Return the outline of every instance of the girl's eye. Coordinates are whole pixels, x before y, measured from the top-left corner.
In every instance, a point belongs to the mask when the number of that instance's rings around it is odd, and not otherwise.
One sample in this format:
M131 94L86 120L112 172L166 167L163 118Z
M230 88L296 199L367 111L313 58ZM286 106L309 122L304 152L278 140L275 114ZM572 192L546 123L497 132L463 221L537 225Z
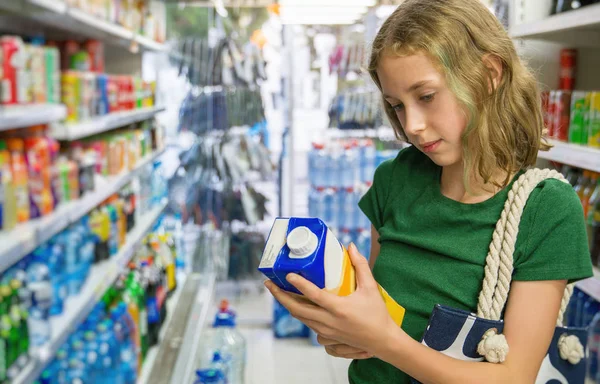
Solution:
M400 103L401 104L398 104L391 107L396 111L400 111L404 109L404 105Z
M421 100L425 102L429 102L433 101L434 97L435 94L433 93L431 94L425 95L420 98Z

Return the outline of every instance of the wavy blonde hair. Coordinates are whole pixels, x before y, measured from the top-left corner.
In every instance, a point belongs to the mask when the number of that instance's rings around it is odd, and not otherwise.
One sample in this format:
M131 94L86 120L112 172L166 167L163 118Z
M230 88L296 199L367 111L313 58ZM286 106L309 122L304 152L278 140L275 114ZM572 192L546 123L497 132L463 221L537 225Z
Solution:
M376 70L383 54L406 56L422 51L433 59L444 74L451 90L462 106L468 118L468 123L462 138L465 183L468 189L469 179L468 170L475 169L483 180L501 186L509 184L511 174L535 164L539 150L547 150L551 147L546 143L540 95L536 79L519 58L513 43L502 25L490 11L478 0L405 0L384 23L374 40L368 69L372 78L381 90L381 85ZM490 93L492 74L485 62L489 54L499 59L503 68L501 80ZM399 139L409 141L393 108L384 98L383 102L385 111ZM492 179L499 170L506 172L506 178L501 185Z

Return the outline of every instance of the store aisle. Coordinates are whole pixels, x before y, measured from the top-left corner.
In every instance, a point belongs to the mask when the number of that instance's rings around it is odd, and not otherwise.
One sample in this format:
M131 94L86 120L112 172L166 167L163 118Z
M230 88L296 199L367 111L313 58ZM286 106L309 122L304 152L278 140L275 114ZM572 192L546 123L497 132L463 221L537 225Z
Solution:
M350 360L338 359L328 356L321 346L313 346L308 339L276 339L271 328L272 298L260 284L242 283L242 292L235 298L231 299L231 304L238 314L238 326L247 341L247 357L246 384L344 384L348 383L347 376L347 371ZM222 286L217 292L217 299L222 291Z

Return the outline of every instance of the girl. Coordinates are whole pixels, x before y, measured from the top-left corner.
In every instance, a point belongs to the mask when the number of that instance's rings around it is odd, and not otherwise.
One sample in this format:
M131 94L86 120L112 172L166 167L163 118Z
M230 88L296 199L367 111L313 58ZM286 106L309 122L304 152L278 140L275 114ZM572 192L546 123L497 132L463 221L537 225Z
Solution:
M372 223L372 245L369 264L351 244L349 250L357 275L357 292L340 298L319 289L296 274L287 277L311 302L283 291L266 281L268 289L292 314L314 330L330 355L354 359L349 370L350 383L408 383L411 376L423 383L533 383L551 340L565 284L592 276L582 206L570 185L551 179L539 184L527 201L518 234L514 257L514 273L504 317L504 333L511 350L503 364L461 361L446 356L420 343L434 305L440 304L475 312L482 284L485 261L493 231L514 180L535 163L538 151L549 149L544 140L540 98L535 79L518 58L513 44L502 26L479 0L405 0L384 24L374 41L369 67L370 74L382 93L386 112L398 136L413 145L377 168L372 187L358 204ZM407 311L401 329L390 318L378 291L376 281Z

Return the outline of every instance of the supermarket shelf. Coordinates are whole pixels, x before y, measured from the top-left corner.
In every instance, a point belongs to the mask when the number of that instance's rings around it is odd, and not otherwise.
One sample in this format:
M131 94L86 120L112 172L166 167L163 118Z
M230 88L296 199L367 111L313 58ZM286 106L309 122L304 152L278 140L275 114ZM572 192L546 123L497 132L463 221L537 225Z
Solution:
M510 29L510 35L514 38L543 40L560 42L582 46L600 46L600 4L590 5L580 9L551 16L543 20L517 25Z
M52 123L64 119L66 115L66 107L61 104L30 104L28 105L24 105L6 106L0 107L0 131L11 129L28 127L36 125Z
M107 43L116 44L130 49L130 51L136 53L137 51L134 47L135 43L144 50L155 51L166 51L166 45L141 36L122 26L99 18L77 8L69 7L64 0L0 0L0 8L4 9L58 30L73 33L78 36L90 38L99 39Z
M576 286L590 296L599 301L600 301L600 270L595 265L593 268L594 273L594 277L584 280L577 282Z
M160 349L171 347L171 345L165 345L166 336L171 327L177 327L176 323L181 320L174 320L174 318L184 317L178 310L182 307L189 307L189 301L188 297L189 285L187 285L187 275L183 272L177 274L177 287L175 292L167 302L167 317L159 334L159 344L149 349L144 362L141 373L137 381L140 384L144 384L148 382L151 373L156 363L162 366L163 356ZM186 295L182 294L186 290ZM159 354L162 357L158 358Z
M167 342L175 345L171 348L173 352L169 357L168 363L155 366L148 382L142 384L165 384L169 383L173 384L190 383L194 381L194 375L196 368L196 362L198 350L202 347L203 330L207 321L208 316L212 309L213 299L215 291L216 275L213 271L202 275L193 274L188 277L188 281L192 282L196 280L200 282L195 298L189 310L189 314L187 322L185 326L185 333L180 327L180 336L175 335L171 338L166 338ZM165 363L167 359L159 361ZM164 367L169 367L168 372Z
M29 363L13 383L18 384L25 384L32 383L38 378L42 371L50 362L57 351L85 319L110 286L114 283L118 275L128 263L141 243L146 233L150 231L166 207L165 203L139 218L133 230L128 234L126 242L118 253L108 261L93 266L88 279L79 295L68 300L65 307L64 313L59 316L51 318L52 337L49 343L32 352L32 357Z
M550 151L546 152L540 151L537 157L544 159L561 163L596 172L600 172L600 149L579 145L566 143L554 140L550 140L550 143L554 146Z
M135 177L139 171L152 162L165 151L160 150L141 160L133 170L103 181L99 179L95 191L84 195L81 199L61 205L57 210L48 216L18 225L15 229L7 232L0 232L0 272L6 270L46 241L63 230L69 225L77 221L91 210L121 189Z
M102 133L134 123L150 119L157 114L165 110L165 107L152 107L135 110L119 112L97 117L87 121L79 123L53 124L51 131L51 136L58 140L72 141Z

